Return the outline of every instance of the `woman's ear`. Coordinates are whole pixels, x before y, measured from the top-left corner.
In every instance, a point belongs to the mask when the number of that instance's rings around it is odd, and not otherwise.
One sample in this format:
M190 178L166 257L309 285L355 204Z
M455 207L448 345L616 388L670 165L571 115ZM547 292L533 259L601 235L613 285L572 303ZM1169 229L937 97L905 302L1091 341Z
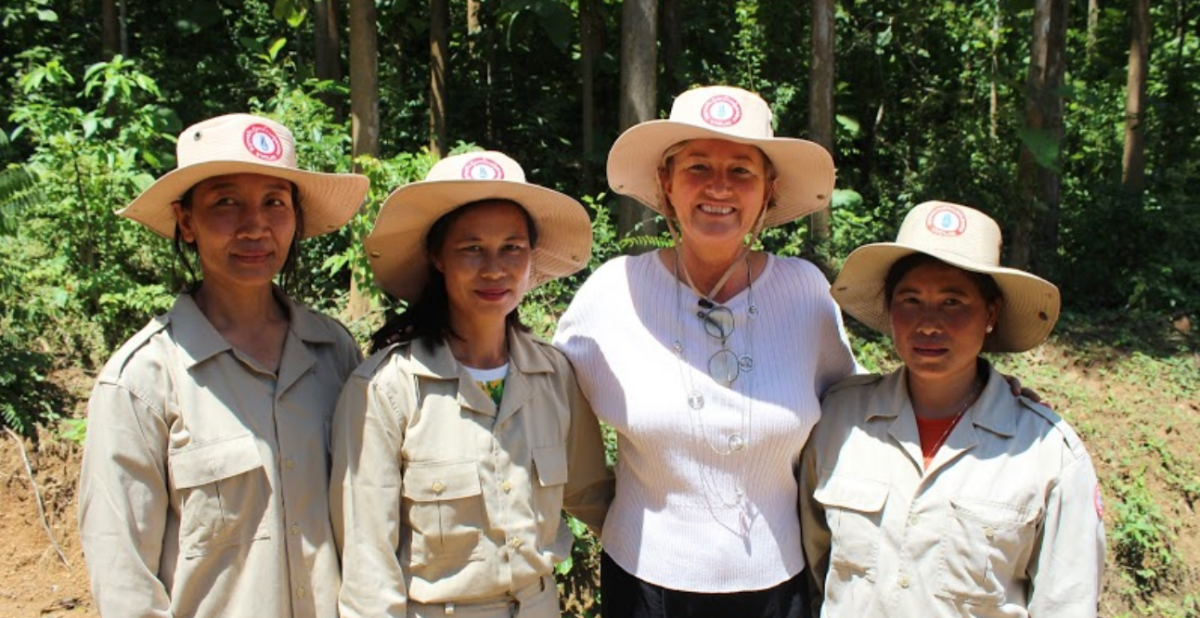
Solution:
M993 332L996 326L998 320L999 314L1003 304L1003 299L997 299L988 304L988 312L986 332L989 334Z
M438 256L432 253L428 253L427 256L430 262L436 270L440 273L445 274L444 266Z
M195 232L190 209L184 209L180 201L176 200L170 204L180 231L180 237L187 243L192 245L195 241Z

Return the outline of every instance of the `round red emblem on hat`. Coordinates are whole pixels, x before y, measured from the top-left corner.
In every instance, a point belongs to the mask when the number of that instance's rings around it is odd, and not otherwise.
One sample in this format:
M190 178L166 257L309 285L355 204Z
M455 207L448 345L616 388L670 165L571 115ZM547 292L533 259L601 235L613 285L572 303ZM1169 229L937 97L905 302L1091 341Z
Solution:
M726 95L717 95L707 100L701 108L701 117L707 124L718 127L728 127L736 124L742 119L742 111L740 106L734 98Z
M496 162L491 159L480 157L469 161L462 167L462 178L472 180L502 180L504 176L503 168Z
M262 124L251 124L244 132L243 138L246 149L256 157L265 161L277 161L283 156L282 142L272 129Z
M926 219L926 225L930 232L943 236L957 236L965 233L967 225L965 213L959 208L948 205L943 205L935 208L929 213Z

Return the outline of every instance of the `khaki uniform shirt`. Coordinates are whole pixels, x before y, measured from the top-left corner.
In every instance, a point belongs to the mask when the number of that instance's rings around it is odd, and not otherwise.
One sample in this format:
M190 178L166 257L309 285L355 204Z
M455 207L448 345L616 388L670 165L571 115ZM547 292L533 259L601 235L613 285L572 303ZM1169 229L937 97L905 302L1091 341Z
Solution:
M330 497L332 519L344 569L340 605L342 617L405 617L416 603L483 603L496 600L535 584L569 554L573 538L560 513L564 507L595 530L600 530L614 488L596 419L578 387L568 361L556 349L521 332L509 331L509 370L499 408L443 345L431 350L419 341L390 347L369 358L348 381L338 404L333 430L333 472Z
M1004 377L989 368L988 383L977 402L960 419L926 470L903 368L887 376L861 376L847 379L826 393L822 416L807 445L801 460L800 509L806 558L825 596L821 616L966 617L1006 617L1067 618L1096 616L1105 547L1097 480L1090 458L1077 435L1053 412L1024 398L1014 398Z
M328 431L339 389L362 357L355 342L340 324L279 295L289 308L290 324L277 374L265 370L254 360L232 348L203 315L190 295L180 295L169 314L156 318L123 345L102 370L89 403L88 433L81 472L79 515L81 536L97 608L105 618L165 616L208 618L261 617L335 618L339 571L327 509Z

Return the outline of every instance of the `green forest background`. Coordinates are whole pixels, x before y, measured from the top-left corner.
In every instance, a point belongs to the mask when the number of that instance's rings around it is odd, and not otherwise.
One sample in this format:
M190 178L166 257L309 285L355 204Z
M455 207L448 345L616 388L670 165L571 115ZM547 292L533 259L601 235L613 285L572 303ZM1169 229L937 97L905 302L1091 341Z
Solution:
M272 116L294 130L303 168L325 171L361 170L373 180L370 201L346 229L305 243L297 295L314 307L340 317L362 340L390 309L369 275L360 246L386 193L423 175L440 155L474 147L502 150L522 162L531 180L579 197L592 211L596 239L591 267L619 253L666 243L655 221L639 221L643 210L607 195L603 171L608 148L625 125L667 113L674 95L695 85L731 84L759 92L775 109L777 136L812 136L833 151L839 178L828 217L802 221L765 233L761 243L776 254L810 256L833 274L852 248L892 237L909 207L933 198L973 205L993 215L1004 227L1008 262L1028 267L1061 286L1066 310L1053 353L1070 357L1057 365L1035 355L1013 358L1008 366L1035 388L1066 401L1063 412L1100 453L1106 495L1111 495L1109 609L1122 615L1200 616L1195 529L1185 521L1200 495L1195 449L1200 347L1192 330L1200 308L1200 1L986 0L971 2L912 0L273 0L4 0L0 7L0 409L4 424L30 436L39 424L81 441L87 421L73 417L69 398L50 376L64 366L95 372L118 344L169 304L182 279L168 243L113 213L174 165L174 137L187 125L218 114L246 111ZM1128 408L1158 414L1144 398L1131 403L1058 385L1066 367L1082 367L1094 383L1123 379L1157 381L1169 423L1116 438L1094 414ZM539 332L547 333L589 270L533 292L523 310ZM886 341L852 325L857 355L872 369L894 366ZM590 611L589 569L561 568L580 613ZM821 33L834 36L830 62L814 63ZM581 537L575 562L594 560L594 543ZM650 86L636 89L639 70Z

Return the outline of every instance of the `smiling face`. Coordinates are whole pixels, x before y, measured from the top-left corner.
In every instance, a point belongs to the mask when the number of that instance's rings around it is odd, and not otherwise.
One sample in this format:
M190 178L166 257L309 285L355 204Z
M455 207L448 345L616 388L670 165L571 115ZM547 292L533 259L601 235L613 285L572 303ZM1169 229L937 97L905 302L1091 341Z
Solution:
M988 327L995 325L1000 307L1000 300L988 301L974 278L964 270L939 261L928 261L915 266L900 278L890 296L889 309L895 347L910 373L925 380L941 380L975 374L977 357L982 350Z
M447 229L441 246L429 255L436 269L443 274L450 308L450 322L455 332L469 332L473 329L459 326L474 323L497 325L503 324L506 316L517 307L530 284L533 246L531 242L528 217L521 207L511 202L497 200L482 202L469 206L467 211L455 217Z
M293 193L294 187L290 181L258 174L234 174L206 179L193 187L187 205L177 202L172 204L182 240L196 247L205 285L248 287L268 286L284 265L297 232L297 216Z
M686 142L660 172L660 180L669 211L678 219L684 238L697 239L700 244L742 244L766 206L771 183L765 155L757 147L719 139L699 139Z

